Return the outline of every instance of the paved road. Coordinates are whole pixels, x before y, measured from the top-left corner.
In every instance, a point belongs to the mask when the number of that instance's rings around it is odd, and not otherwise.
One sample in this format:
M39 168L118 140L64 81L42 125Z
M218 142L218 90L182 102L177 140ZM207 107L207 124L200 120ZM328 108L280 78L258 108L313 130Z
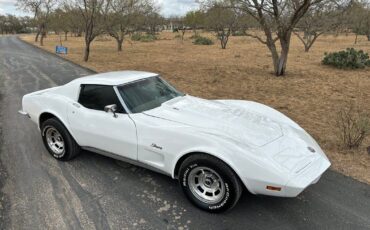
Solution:
M50 157L44 148L36 126L26 119L16 114L20 107L22 95L37 90L65 83L77 77L89 74L88 71L23 43L15 37L0 37L0 90L1 94L0 109L2 131L0 161L0 229L168 229L327 229L370 229L370 186L364 184L331 171L327 172L318 184L310 187L298 197L293 199L275 198L244 194L239 204L229 213L217 215L208 214L193 207L184 197L176 181L159 174L89 152L85 152L71 162L59 162Z

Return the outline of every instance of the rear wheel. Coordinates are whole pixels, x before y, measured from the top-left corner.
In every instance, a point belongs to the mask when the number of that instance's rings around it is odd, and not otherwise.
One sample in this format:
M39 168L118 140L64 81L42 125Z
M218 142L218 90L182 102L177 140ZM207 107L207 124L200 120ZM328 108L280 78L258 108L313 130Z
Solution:
M241 195L242 191L242 186L238 177L228 165L216 158L206 154L198 154L188 157L182 164L179 171L179 178L180 184L184 192L191 202L200 208L207 211L216 213L228 210L235 206Z
M80 152L80 148L63 124L59 120L55 118L51 118L42 123L41 128L42 138L45 146L49 153L55 158L59 160L66 161L71 159L75 157Z

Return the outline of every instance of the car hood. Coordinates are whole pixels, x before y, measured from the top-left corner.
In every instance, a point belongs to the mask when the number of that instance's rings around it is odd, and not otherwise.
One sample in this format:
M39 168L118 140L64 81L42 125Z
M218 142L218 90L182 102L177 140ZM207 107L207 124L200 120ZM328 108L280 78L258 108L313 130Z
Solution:
M179 97L162 104L160 107L144 112L147 115L156 117L176 122L203 129L205 132L210 133L226 135L235 140L247 145L259 147L267 144L283 136L282 129L279 123L268 118L268 117L258 113L249 111L240 107L225 104L220 102L202 99L186 95L188 96Z

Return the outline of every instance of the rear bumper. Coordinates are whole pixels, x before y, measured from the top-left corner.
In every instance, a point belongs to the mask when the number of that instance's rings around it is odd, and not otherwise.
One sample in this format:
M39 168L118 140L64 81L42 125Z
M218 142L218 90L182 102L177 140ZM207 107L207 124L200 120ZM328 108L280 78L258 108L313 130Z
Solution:
M252 180L248 180L249 188L253 189L251 192L255 194L282 197L296 197L302 192L309 186L318 182L324 172L330 167L331 163L326 159L321 157L313 162L306 168L298 174L294 176L285 184L276 184L272 182L260 181ZM271 190L267 189L267 186L271 186L281 188L280 190Z

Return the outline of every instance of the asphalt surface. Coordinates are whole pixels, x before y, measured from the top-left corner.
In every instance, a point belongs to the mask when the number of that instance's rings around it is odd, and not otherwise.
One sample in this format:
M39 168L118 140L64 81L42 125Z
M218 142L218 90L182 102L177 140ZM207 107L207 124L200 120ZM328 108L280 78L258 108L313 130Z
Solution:
M69 162L58 162L51 157L44 148L37 127L27 119L16 113L21 107L21 96L27 93L65 83L75 78L89 74L89 71L24 43L14 37L0 37L0 126L2 130L0 153L0 229L217 229L370 229L370 186L329 170L317 184L310 187L296 198L278 198L259 196L244 193L238 205L228 213L215 215L198 210L187 201L177 183L169 177L89 152L84 152L74 160Z

